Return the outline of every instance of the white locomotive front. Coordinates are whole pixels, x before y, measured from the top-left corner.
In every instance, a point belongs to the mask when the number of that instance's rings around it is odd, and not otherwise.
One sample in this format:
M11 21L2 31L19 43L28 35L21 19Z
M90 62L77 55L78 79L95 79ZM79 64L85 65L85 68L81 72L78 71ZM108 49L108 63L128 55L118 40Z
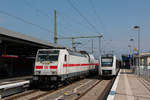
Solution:
M100 71L102 72L100 72L102 76L112 76L116 75L119 70L119 66L120 66L118 61L115 55L109 54L105 54L107 55L102 55L101 60L101 66Z
M96 71L95 66L98 65L98 64L93 61L95 61L94 57L91 56L86 53L82 53L76 52L66 49L39 49L36 56L35 66L34 70L34 74L33 79L34 83L39 84L45 84L49 85L53 84L53 83L57 85L57 83L67 80L71 78L83 76L85 76L89 74L89 72L93 72Z

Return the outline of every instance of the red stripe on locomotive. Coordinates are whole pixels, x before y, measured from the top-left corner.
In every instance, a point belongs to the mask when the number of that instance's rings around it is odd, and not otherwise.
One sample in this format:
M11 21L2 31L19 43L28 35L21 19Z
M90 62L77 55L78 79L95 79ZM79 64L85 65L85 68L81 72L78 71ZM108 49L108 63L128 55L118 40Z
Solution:
M50 66L50 69L57 69L57 66Z
M43 66L36 66L35 69L43 69Z

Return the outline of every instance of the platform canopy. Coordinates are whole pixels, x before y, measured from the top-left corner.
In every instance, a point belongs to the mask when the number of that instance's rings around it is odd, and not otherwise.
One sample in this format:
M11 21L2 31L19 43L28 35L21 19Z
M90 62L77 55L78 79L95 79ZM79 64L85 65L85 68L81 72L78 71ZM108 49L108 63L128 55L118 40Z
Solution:
M30 55L34 54L35 55L38 49L55 48L65 48L65 47L52 43L42 40L29 36L25 35L21 33L10 30L0 27L0 54L18 55Z

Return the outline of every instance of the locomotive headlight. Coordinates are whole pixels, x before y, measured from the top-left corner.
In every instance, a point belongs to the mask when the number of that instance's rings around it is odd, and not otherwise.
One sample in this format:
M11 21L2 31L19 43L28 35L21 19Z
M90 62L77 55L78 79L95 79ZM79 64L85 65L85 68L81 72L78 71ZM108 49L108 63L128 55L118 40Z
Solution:
M57 74L57 71L52 71L52 74L55 75Z
M41 72L42 71L35 71L35 75L39 75Z

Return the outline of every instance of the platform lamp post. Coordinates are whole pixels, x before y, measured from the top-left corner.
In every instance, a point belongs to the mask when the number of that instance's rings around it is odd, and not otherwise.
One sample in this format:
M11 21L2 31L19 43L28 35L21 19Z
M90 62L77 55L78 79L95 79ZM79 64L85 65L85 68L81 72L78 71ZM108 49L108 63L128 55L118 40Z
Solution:
M138 66L139 70L138 74L140 75L140 26L133 26L135 27L133 28L138 30Z
M130 40L132 43L132 63L133 71L135 69L134 66L135 68L134 63L134 39L132 37Z
M129 54L130 56L129 55L130 59L130 69L131 67L131 45L128 45L129 49Z

